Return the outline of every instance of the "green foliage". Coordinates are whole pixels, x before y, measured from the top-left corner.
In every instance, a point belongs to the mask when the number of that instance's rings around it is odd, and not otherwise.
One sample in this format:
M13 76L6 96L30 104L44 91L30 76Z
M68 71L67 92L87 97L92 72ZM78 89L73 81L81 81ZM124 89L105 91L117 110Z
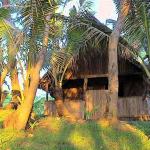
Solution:
M150 121L130 121L132 122L128 122L133 125L138 129L142 131L148 136L150 136Z
M68 29L68 36L67 34L68 38L68 46L67 44L68 49L71 49L74 53L79 51L77 51L77 50L80 45L80 43L82 43L84 37L83 36L83 35L85 31L84 29L78 29L80 28L74 30L70 30L70 32Z
M149 50L149 44L150 38L149 34L150 26L149 6L147 3L140 0L138 1L136 1L132 2L132 10L127 17L125 21L124 30L125 36L130 44L135 44L136 41L136 45L137 43L139 47L145 46L143 47L147 47L147 53ZM146 52L146 49L145 50Z
M38 121L34 121L32 124L30 121L29 125L31 130L33 131L38 124Z
M10 13L9 9L1 8L0 9L0 19L7 19L8 18Z
M92 119L92 117L99 109L99 107L95 107L95 109L94 107L92 111L86 111L86 109L84 113L86 118L88 120Z
M6 96L6 98L3 103L3 107L7 106L6 105L10 103L12 96L13 95L9 94Z
M104 124L97 123L92 121L80 124L78 123L73 124L66 121L62 119L52 118L48 118L50 119L45 119L41 122L41 126L45 127L44 128L36 127L36 128L30 137L30 133L26 133L26 136L21 138L15 139L15 141L11 142L10 141L5 144L5 148L11 148L11 150L35 150L39 149L46 150L100 150L149 150L150 148L150 142L149 142L147 137L141 131L132 129L134 130L133 131L127 130L125 131L120 129L116 127L108 126L104 126ZM40 123L39 121L39 125L40 127Z
M37 116L42 116L44 113L44 106L45 98L44 97L40 98L36 97L33 108L33 110Z
M130 10L128 15L125 20L123 32L123 37L126 38L127 42L135 49L130 51L131 55L137 60L144 70L149 79L150 78L150 74L149 67L148 68L150 61L150 15L149 11L150 5L149 1L138 0L134 0L132 1L128 1L126 2L130 2ZM117 9L119 12L120 6L120 1L116 0L114 0ZM144 56L143 54L142 56L144 50L145 54ZM142 54L141 53L142 51Z
M74 8L71 8L69 15L72 16L78 15L77 14L77 10L75 6L72 7Z

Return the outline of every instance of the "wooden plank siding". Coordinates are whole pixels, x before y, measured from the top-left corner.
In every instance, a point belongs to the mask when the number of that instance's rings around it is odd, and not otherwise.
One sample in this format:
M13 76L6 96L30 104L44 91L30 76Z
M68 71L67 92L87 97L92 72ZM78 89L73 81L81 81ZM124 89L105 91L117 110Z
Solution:
M66 107L70 114L74 115L77 119L84 119L84 118L85 102L81 100L71 100L65 99L64 102L64 106ZM46 101L44 107L44 115L46 116L50 116L55 117L59 114L57 114L56 106L54 101Z
M118 117L123 119L128 118L132 118L137 117L141 115L148 115L148 109L147 102L142 100L142 97L134 96L135 97L131 97L119 98L118 103Z
M136 96L132 97L119 97L118 102L118 117L122 119L127 119L140 117L140 115L149 115L148 112L147 102L142 100L142 97L140 96ZM93 113L92 119L99 119L105 117L105 115L107 111L107 103L109 99L108 95L108 91L106 90L88 90L86 95L87 111L94 111L95 108L96 110L94 114Z
M45 101L44 108L44 115L47 116L54 116L52 117L57 116L56 106L54 101Z
M82 100L71 100L65 99L64 102L64 106L66 107L70 114L72 114L78 119L84 119L84 114L85 106L85 102Z
M86 101L84 101L80 99L64 99L64 104L68 111L79 119L84 119L84 115L86 111L87 112L91 113L90 118L91 119L95 120L100 119L104 117L107 111L107 103L109 99L108 94L108 90L87 90L86 93ZM136 120L140 119L140 116L149 116L148 111L147 101L143 101L141 96L135 96L133 97L119 97L118 104L118 118L122 119L121 120L138 119ZM56 116L56 110L55 103L53 102L46 102L45 113L46 111L45 115Z
M94 119L94 120L98 119L103 118L106 112L107 107L108 91L106 90L87 90L86 95L86 108L87 106L86 110L87 112L91 112L92 115L90 119Z

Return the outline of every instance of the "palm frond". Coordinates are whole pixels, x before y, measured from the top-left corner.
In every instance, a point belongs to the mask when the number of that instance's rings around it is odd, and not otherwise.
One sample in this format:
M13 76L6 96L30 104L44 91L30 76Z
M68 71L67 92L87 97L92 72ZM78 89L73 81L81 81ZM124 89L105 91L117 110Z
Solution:
M68 52L70 51L65 51L63 48L62 50L56 51L53 52L50 59L50 63L51 67L50 69L55 80L55 84L62 83L65 73L68 68L71 64L72 60L73 62L73 57L72 53Z

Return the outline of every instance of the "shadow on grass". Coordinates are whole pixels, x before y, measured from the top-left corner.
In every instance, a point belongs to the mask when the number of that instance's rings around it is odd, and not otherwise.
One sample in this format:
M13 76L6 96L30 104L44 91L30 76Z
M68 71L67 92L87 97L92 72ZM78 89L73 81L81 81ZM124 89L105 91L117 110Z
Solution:
M77 123L72 124L64 120L60 120L52 119L48 121L47 125L51 126L43 128L39 127L34 131L34 135L30 137L30 134L26 137L16 139L13 143L8 144L11 150L149 150L150 148L150 143L147 139L145 135L140 131L134 132L128 131L124 131L114 127L109 126L105 127L98 123L93 121L86 122L81 124Z
M122 131L118 129L114 128L109 128L111 127L107 128L103 130L104 134L102 136L103 142L104 140L105 145L107 145L107 149L110 150L148 150L150 149L150 145L149 141L148 141L146 136L142 133L138 131L136 132L126 131Z

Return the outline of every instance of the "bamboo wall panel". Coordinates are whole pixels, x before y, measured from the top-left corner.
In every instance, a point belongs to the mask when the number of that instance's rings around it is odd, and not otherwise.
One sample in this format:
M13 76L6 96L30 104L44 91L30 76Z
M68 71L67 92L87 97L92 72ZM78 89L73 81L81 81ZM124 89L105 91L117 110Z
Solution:
M135 117L141 115L148 115L148 111L147 102L142 100L142 97L137 97L138 96L134 97L129 97L123 98L119 98L118 103L118 117L124 118L129 117Z
M67 100L67 98L64 102L64 106L67 108L70 113L70 114L74 115L77 119L82 119L84 118L85 102L81 100ZM57 112L55 102L53 101L47 101L45 102L44 111L44 115L53 116L57 116Z
M88 90L86 93L86 111L91 112L92 116L91 119L96 119L103 118L105 114L107 107L106 108L107 104L108 97L108 91L106 90Z
M67 98L64 102L65 106L69 112L69 113L74 115L77 119L84 119L84 114L85 106L85 102L81 100L67 100Z
M142 97L134 96L136 97L133 97L119 98L118 103L118 117L121 118L125 119L134 118L146 115L150 115L148 113L148 109L147 102L142 100ZM92 113L92 119L97 119L102 118L104 117L108 107L108 103L107 103L109 99L108 91L106 90L88 90L86 94L86 110Z
M82 100L71 100L65 99L64 104L68 111L79 119L83 119L84 117L85 110L91 113L90 119L92 119L96 120L104 117L108 107L108 99L109 101L108 91L106 90L88 90L86 93L86 103ZM138 118L141 116L149 116L147 102L142 100L142 97L141 97L135 96L137 97L133 97L119 98L118 103L118 117L121 119L131 119ZM55 105L54 101L47 101L49 102L45 102L45 115L53 116L57 116L56 106Z
M44 115L49 116L57 116L56 106L54 101L45 101L44 108Z

